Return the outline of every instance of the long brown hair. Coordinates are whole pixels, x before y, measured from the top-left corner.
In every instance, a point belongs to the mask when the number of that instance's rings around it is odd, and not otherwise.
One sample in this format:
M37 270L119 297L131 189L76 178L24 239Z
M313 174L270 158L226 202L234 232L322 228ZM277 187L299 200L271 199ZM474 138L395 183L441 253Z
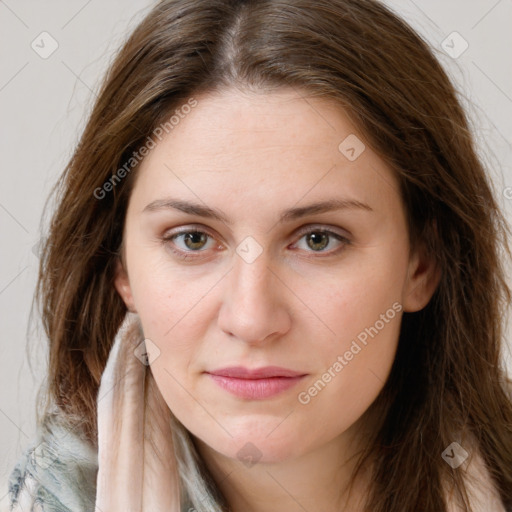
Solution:
M294 87L309 94L336 99L373 148L397 173L408 215L411 244L423 242L436 259L443 275L431 301L421 312L404 314L396 359L389 378L372 408L380 411L380 423L360 460L376 460L366 510L374 512L446 511L443 482L453 483L470 511L462 476L441 458L442 451L465 432L472 434L505 505L512 508L512 405L505 386L509 382L502 364L502 315L511 300L499 255L508 253L507 228L477 154L466 117L453 86L431 49L408 25L376 0L272 0L250 1L220 0L174 0L159 2L128 39L109 70L76 151L56 187L57 205L42 254L36 295L49 344L48 398L96 445L96 396L108 353L127 309L113 286L115 263L119 256L127 203L138 168L129 159L152 135L155 128L196 94L235 85L269 91L282 87ZM126 170L120 180L118 169Z

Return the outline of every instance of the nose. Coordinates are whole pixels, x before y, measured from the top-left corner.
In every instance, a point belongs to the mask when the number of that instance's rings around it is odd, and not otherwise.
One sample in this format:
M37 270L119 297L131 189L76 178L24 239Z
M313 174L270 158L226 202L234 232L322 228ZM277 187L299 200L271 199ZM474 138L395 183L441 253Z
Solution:
M235 255L233 270L226 276L223 292L223 300L218 319L219 326L223 331L240 340L252 345L258 345L270 342L288 331L291 325L291 317L287 305L287 296L290 292L282 282L282 278L278 277L276 272L269 267L269 262L264 253L251 263L247 262Z

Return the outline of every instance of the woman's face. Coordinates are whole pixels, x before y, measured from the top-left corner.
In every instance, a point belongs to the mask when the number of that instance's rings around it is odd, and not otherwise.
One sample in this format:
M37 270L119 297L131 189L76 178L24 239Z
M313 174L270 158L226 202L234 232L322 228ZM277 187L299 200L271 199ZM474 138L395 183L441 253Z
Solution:
M185 112L142 162L130 200L124 229L125 267L119 266L115 285L129 308L140 316L154 376L167 405L186 428L208 447L229 458L275 462L307 453L343 437L370 406L384 385L394 359L403 311L417 311L427 303L433 291L432 266L419 252L410 251L404 210L395 176L365 142L339 106L326 100L300 96L293 90L284 89L277 92L256 94L230 90L196 97L197 105Z

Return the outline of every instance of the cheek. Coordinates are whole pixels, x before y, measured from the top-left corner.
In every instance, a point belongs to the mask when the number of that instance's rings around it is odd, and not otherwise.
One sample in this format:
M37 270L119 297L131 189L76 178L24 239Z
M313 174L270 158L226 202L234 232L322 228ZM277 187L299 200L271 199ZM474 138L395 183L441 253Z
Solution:
M358 421L375 400L384 386L395 358L401 319L401 305L397 302L392 305L385 301L381 304L388 307L379 308L376 304L374 310L379 312L378 316L355 309L348 308L338 316L338 328L346 332L333 344L323 344L323 363L317 374L313 375L297 391L296 417L301 428L301 438L305 445L315 446L348 430Z
M188 373L193 366L201 346L207 314L204 307L207 302L205 296L212 285L209 279L191 281L184 272L171 272L163 266L144 266L142 271L133 273L132 288L138 314L140 318L145 338L151 340L146 346L153 374L156 382L166 402L171 409L183 410L185 415L193 411L190 407L191 397L186 390L193 393L193 386L188 380Z
M320 294L310 297L311 303L316 304L316 312L333 333L329 336L319 336L312 348L320 357L321 363L317 371L298 391L297 400L300 406L319 428L332 429L332 432L345 430L362 415L375 399L384 385L395 357L403 308L400 302L403 270L399 271L390 265L367 267L364 272L358 272L346 278L336 281L322 298Z
M393 340L398 334L397 322L392 322L401 308L401 297L404 269L384 264L381 260L381 265L369 263L342 275L337 279L329 279L324 281L322 286L311 288L305 282L302 290L297 290L298 294L308 297L308 301L317 317L324 321L325 326L329 328L329 335L320 336L315 344L316 348L326 352L330 355L341 353L350 348L351 341L359 337L363 343L368 334L368 330L375 334L375 323L381 339L390 336Z
M132 269L129 269L131 286L136 308L141 320L146 337L167 345L180 344L180 340L191 335L183 336L184 332L200 328L200 320L205 318L204 307L208 295L220 277L219 273L209 272L196 267L181 268L160 257L157 261L153 261L149 258L134 261Z

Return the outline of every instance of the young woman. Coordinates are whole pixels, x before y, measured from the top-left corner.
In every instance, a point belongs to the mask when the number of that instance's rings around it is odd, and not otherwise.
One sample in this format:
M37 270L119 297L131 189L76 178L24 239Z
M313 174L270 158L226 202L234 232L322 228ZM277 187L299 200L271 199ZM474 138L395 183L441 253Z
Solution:
M278 511L375 512L512 511L512 410L510 387L502 362L502 318L510 299L501 259L507 233L454 88L426 43L406 24L376 0L295 1L171 0L159 3L129 38L111 67L80 142L60 182L58 204L42 256L38 292L50 348L48 389L39 419L40 435L11 474L11 502L14 510L133 510L267 512Z

